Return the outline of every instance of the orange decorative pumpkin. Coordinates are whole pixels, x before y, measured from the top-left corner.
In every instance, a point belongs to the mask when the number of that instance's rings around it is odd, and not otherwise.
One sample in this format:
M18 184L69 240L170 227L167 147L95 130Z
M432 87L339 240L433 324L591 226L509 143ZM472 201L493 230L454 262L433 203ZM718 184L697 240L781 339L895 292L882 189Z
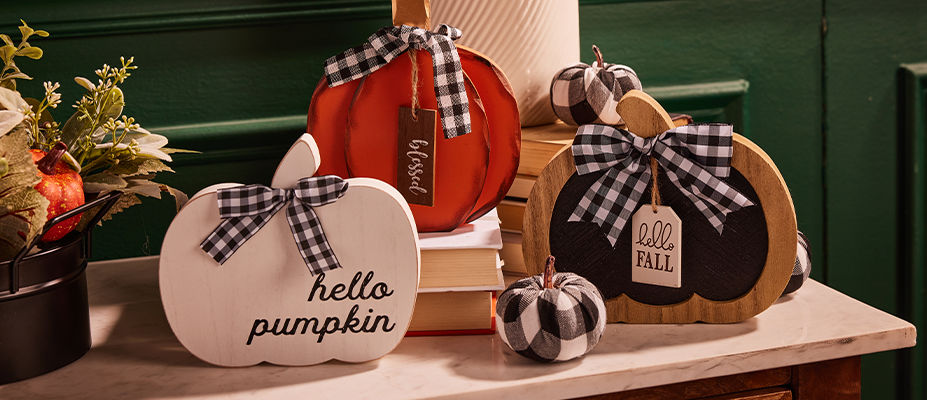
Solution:
M410 204L418 229L423 232L451 230L486 213L500 202L514 180L520 156L520 127L518 111L513 92L503 73L486 57L472 50L457 46L464 77L472 129L470 133L448 139L443 136L440 117L436 122L434 205L430 206ZM372 177L397 186L398 112L400 106L410 107L412 102L412 58L416 60L418 73L417 98L422 109L438 109L433 85L434 77L431 54L424 50L411 50L415 57L403 54L369 75L332 88L324 76L314 91L309 110L307 132L312 134L318 145L323 162L318 171L319 175L332 174L349 177ZM427 6L420 0L394 1L394 24L428 27ZM412 11L402 15L399 9L410 6Z
M82 180L79 174L60 159L66 150L64 143L59 142L54 148L47 153L41 150L31 149L33 161L37 164L41 181L35 186L36 190L49 200L49 205L47 209L47 216L48 220L85 203ZM53 227L40 239L44 242L52 242L60 239L75 228L81 219L79 215L60 222Z

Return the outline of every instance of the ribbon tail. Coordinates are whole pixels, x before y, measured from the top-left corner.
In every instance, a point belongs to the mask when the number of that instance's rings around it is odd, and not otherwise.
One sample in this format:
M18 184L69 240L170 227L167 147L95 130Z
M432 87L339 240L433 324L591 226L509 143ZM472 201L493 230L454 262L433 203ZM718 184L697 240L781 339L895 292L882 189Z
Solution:
M666 158L662 157L658 158L669 178L697 208L715 229L719 235L723 233L724 224L727 214L755 204L743 194L712 174L707 170L696 164L686 159L682 159L678 169L666 168ZM684 175L680 176L681 171Z
M649 183L651 174L648 168L641 168L639 161L636 168L611 168L592 185L582 197L568 220L570 222L592 222L599 226L601 230L613 247L617 244L617 241L640 202L641 198ZM611 190L616 186L620 190Z
M258 232L273 216L283 205L282 203L269 212L253 215L226 218L201 242L200 248L221 265L229 259L241 246Z
M469 110L469 103L465 85L465 80L459 55L456 47L450 37L441 35L432 35L432 45L427 48L432 57L434 80L434 88L437 104L439 109L444 136L448 139L466 134L471 132L471 120Z
M376 71L384 66L408 48L407 40L398 40L399 36L408 34L408 29L404 30L399 27L384 27L368 37L366 42L328 58L324 63L323 71L328 81L329 87L334 87L360 78Z
M318 217L311 207L302 203L298 200L294 200L287 209L287 217L291 231L304 261L313 276L326 271L341 268L341 266L328 242Z

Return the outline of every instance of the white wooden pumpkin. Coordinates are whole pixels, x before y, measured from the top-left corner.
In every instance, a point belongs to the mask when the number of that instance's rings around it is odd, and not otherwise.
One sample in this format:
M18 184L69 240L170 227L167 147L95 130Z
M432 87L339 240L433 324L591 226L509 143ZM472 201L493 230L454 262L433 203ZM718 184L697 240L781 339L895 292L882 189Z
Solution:
M199 248L199 244L221 222L218 212L216 190L235 184L214 185L197 193L176 216L168 230L163 243L160 262L160 290L166 316L177 338L194 355L207 362L223 366L246 366L266 362L282 365L311 365L334 359L349 362L362 362L378 358L390 352L402 339L410 322L418 284L420 263L416 229L410 209L397 190L383 182L367 178L352 178L343 197L332 203L313 208L328 240L342 267L325 273L321 282L327 295L346 296L350 293L384 292L373 287L381 282L387 286L388 297L321 301L321 292L312 293L319 276L312 276L298 250L286 219L285 210L281 210L221 266ZM277 168L271 185L276 188L292 188L299 179L313 175L320 164L318 148L310 135L304 134L290 149ZM347 327L352 308L359 325ZM354 333L365 326L374 333ZM364 288L363 282L371 271L373 276ZM351 285L358 273L361 279Z

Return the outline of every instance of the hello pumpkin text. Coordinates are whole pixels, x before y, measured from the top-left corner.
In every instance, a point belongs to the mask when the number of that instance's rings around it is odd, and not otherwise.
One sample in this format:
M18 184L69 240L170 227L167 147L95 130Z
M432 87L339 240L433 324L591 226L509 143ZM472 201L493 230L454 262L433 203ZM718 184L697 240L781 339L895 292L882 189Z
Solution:
M321 343L326 335L333 334L388 332L393 331L396 325L387 315L374 315L374 308L367 308L366 315L360 315L360 305L355 303L344 317L334 316L310 316L284 319L276 318L272 323L266 319L255 319L246 343L250 346L255 338L268 333L277 336L305 335L310 332L317 336L317 342ZM341 301L380 300L393 295L394 291L384 282L373 283L374 272L370 271L365 274L359 271L353 277L350 284L338 283L329 288L324 284L325 272L318 274L306 301Z

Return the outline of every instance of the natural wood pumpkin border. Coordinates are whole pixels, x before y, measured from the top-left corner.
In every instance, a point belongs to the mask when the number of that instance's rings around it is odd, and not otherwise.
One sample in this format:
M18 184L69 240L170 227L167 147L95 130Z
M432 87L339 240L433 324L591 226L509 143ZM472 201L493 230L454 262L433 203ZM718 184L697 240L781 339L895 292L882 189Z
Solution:
M768 249L765 266L758 281L747 293L735 299L724 301L712 301L695 294L688 300L676 304L659 306L645 304L634 300L623 294L606 302L608 322L653 323L688 323L700 321L711 323L731 323L745 320L765 310L779 297L787 284L794 265L797 247L797 227L794 206L785 182L771 158L759 146L735 132L732 166L748 180L756 192L762 206L768 229ZM523 254L529 273L536 274L543 273L545 259L550 254L549 233L553 208L561 189L569 178L576 172L571 150L568 146L555 156L539 176L528 198L523 231Z

